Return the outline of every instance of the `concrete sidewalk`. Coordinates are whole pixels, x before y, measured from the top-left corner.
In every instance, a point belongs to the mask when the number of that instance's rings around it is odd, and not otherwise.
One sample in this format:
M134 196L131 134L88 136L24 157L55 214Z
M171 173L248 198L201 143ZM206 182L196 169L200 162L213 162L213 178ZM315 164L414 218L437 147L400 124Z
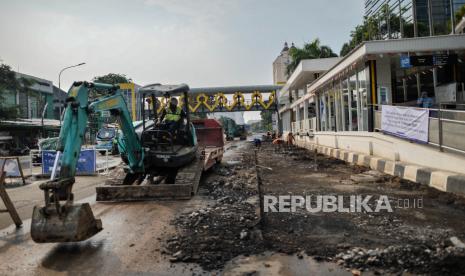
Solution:
M339 159L347 162L353 164L369 167L372 169L391 175L432 187L442 191L457 193L465 195L465 175L448 171L440 170L408 163L390 160L371 155L367 155L360 153L313 144L298 142L295 144L300 147L305 148L312 151L315 150L319 153Z

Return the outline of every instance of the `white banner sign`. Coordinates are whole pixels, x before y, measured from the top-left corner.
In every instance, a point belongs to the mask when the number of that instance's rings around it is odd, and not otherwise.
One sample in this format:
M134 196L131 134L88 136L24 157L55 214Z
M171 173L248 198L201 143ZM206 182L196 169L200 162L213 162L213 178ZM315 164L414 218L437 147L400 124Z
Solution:
M382 105L382 112L381 127L384 132L404 138L424 142L428 142L429 113L427 109L421 109L406 107L399 107L386 105Z

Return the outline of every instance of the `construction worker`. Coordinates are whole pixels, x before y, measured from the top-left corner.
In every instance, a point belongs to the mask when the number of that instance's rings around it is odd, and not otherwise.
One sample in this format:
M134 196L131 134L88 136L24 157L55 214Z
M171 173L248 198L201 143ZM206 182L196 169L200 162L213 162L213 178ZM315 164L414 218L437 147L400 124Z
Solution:
M178 106L178 101L176 98L172 97L168 106L163 110L159 120L165 127L166 128L171 131L174 131L179 128L180 125L183 119L186 118L186 114L184 110Z
M292 132L289 132L287 136L287 145L289 146L293 146L295 141L295 140L294 136Z

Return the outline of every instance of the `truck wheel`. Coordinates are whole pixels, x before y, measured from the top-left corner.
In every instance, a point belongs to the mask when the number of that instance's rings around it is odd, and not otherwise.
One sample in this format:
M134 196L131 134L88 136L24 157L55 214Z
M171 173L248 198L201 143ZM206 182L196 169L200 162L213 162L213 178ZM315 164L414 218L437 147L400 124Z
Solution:
M101 155L106 155L106 151L99 151Z

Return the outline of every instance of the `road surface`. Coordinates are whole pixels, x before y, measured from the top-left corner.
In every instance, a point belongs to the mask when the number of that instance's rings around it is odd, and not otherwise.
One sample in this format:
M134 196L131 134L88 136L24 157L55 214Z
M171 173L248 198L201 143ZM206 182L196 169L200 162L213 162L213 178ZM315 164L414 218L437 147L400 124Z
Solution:
M164 241L176 231L170 222L179 214L206 207L213 202L210 198L197 194L192 200L130 203L95 203L94 187L103 181L105 177L79 177L74 191L81 202L91 202L94 215L102 220L104 229L86 242L62 244L35 244L30 237L30 212L33 205L41 202L41 193L35 185L8 190L18 208L25 224L22 228L8 227L0 231L0 275L71 275L76 274L95 275L210 275L215 272L205 271L196 264L170 263L170 255L162 254ZM283 255L267 253L261 256L246 257L240 256L229 262L222 272L225 275L242 275L246 271L254 270L269 274L293 275L315 270L322 274L348 275L346 271L333 264L317 263L310 258L300 259ZM245 141L228 143L223 162L233 164L239 161L240 152L244 151ZM2 223L7 223L3 218Z
M234 199L234 194L228 194L241 179L248 183L241 169L236 171L233 165L241 162L241 153L253 152L244 141L235 141L225 146L226 151L223 161L228 168L225 173L212 172L205 182L203 188L212 185L208 178L217 178L216 190L224 192L219 200L203 192L189 200L130 203L96 203L93 187L102 181L104 177L80 178L75 191L83 202L90 202L95 216L102 219L104 230L85 242L62 244L35 244L29 236L30 220L25 220L24 228L16 229L13 225L0 231L0 275L200 275L222 274L227 275L279 275L348 275L361 272L352 268L364 270L363 275L397 273L408 268L409 273L424 273L425 268L435 271L461 272L464 268L464 259L459 250L450 244L450 239L465 240L463 217L465 213L465 201L461 198L382 175L376 182L366 182L361 176L366 176L367 168L350 166L340 161L319 156L316 164L311 153L277 153L263 146L258 155L262 170L263 190L268 195L301 195L310 194L343 195L356 194L387 195L394 198L422 198L425 204L422 208L396 209L394 213L308 213L303 210L293 213L268 213L262 230L263 238L246 240L247 246L244 251L230 259L224 259L224 266L218 266L222 271L205 271L197 263L171 262L174 253L165 254L167 240L175 236L181 241L185 239L179 231L179 224L171 224L183 213L187 219L196 211L211 209L200 217L198 226L191 224L190 232L201 232L200 226L214 231L201 242L207 251L199 247L182 244L181 250L187 249L206 260L206 254L219 254L238 249L237 244L229 244L230 248L217 246L220 240L231 241L220 233L228 233L237 240L242 228L232 232L231 222L241 221L237 216L244 202L234 200L227 204L222 201L229 196L230 200ZM31 190L34 186L10 189L16 199L26 195L30 202L38 201L41 194ZM373 256L377 256L378 263L371 265ZM211 221L225 224L212 227ZM260 246L264 251L247 250ZM251 166L245 161L237 167ZM25 211L33 205L27 204L22 207ZM318 258L318 263L305 254ZM280 254L275 252L296 253L291 255ZM215 206L225 207L218 212ZM230 220L221 219L221 215ZM217 216L220 220L211 220Z
M41 181L37 181L32 184L13 188L8 188L7 192L16 208L22 220L26 220L31 217L33 208L35 205L39 205L43 203L43 192L38 188ZM80 200L91 196L95 194L95 188L96 186L104 183L106 177L102 176L81 176L76 178L76 183L74 184L73 191L76 200ZM8 213L0 213L0 230L10 225L12 221ZM3 201L0 200L0 208L4 209Z

